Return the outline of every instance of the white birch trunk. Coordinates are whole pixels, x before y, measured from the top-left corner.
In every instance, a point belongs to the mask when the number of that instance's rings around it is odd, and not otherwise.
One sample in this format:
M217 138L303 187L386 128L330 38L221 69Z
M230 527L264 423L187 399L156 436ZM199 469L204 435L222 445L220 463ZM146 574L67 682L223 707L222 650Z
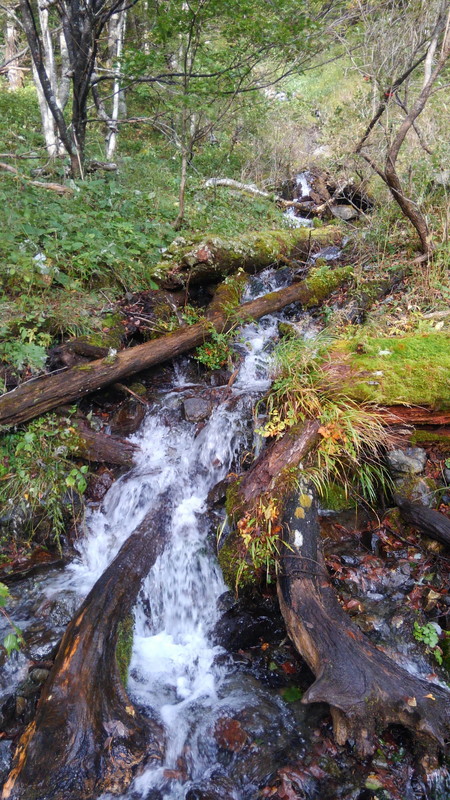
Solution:
M17 29L12 19L7 16L6 18L5 37L5 61L9 61L7 71L7 75L10 91L16 91L23 86L23 75L19 65L19 60L13 57L18 53L17 42Z
M126 11L122 10L118 14L114 14L111 18L110 22L109 37L110 42L109 47L111 59L115 62L115 77L113 87L113 100L111 116L108 125L108 132L106 138L106 158L111 161L117 145L117 139L118 127L117 123L120 116L126 114L126 109L124 93L121 89L120 79L121 61L123 50L123 44L126 26Z

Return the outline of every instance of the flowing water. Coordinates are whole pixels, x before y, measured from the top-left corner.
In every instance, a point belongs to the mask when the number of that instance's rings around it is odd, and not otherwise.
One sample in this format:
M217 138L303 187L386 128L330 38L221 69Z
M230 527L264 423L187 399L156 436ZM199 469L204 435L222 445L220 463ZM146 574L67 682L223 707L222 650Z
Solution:
M125 796L126 800L196 800L201 797L228 800L256 800L261 785L283 764L301 759L312 749L312 734L327 713L320 705L306 708L297 703L290 705L241 657L232 655L216 642L215 629L224 607L223 600L227 589L215 556L215 531L223 519L222 512L211 512L207 498L212 488L237 467L239 454L254 443L252 414L256 402L270 386L269 365L281 315L273 315L243 327L237 334L235 346L240 358L239 373L232 387L220 387L214 390L215 407L206 423L198 425L184 419L183 402L200 388L190 382L186 359L174 365L174 379L169 390L156 401L133 440L140 447L132 470L117 481L106 495L100 508L89 511L86 536L81 540L79 557L62 573L52 572L30 592L41 609L54 602L55 596L67 598L69 619L78 601L83 598L151 507L163 500L168 523L165 549L145 580L135 611L135 629L128 692L143 713L162 723L166 736L165 760L161 766L144 769ZM336 781L336 764L329 757L330 790L319 790L310 777L306 797L366 800L360 774L342 761L342 777ZM251 279L244 301L279 288L289 280L288 270L267 271ZM231 747L221 748L220 729L232 720ZM410 790L403 800L421 797L443 798L438 777L436 794L416 794ZM241 758L242 736L254 742ZM15 663L16 672L22 663L21 655ZM6 685L13 678L5 674Z
M223 769L218 759L213 727L219 718L229 717L248 706L261 712L254 711L255 734L263 736L269 711L273 724L292 732L293 721L281 699L261 698L263 691L253 680L242 680L235 686L235 670L221 647L214 644L213 631L219 617L218 600L227 590L214 554L211 520L206 511L209 491L227 475L248 440L254 403L270 385L268 374L271 344L277 334L278 317L268 316L257 323L247 325L238 332L236 345L241 357L240 370L231 390L224 387L219 401L202 430L182 417L183 397L192 393L192 386L179 369L175 386L148 415L134 440L140 447L134 468L111 488L100 510L92 512L88 520L88 534L82 544L80 558L68 569L74 586L85 595L110 562L124 541L161 496L170 496L170 518L165 549L152 569L143 587L135 614L136 622L129 683L130 696L152 716L163 722L168 743L164 766L144 772L137 780L129 796L146 797L151 789L161 788L163 798L184 798L190 786ZM245 301L280 287L279 274L268 271L251 280ZM236 799L255 789L250 773L236 787ZM183 772L183 780L167 780L167 770Z

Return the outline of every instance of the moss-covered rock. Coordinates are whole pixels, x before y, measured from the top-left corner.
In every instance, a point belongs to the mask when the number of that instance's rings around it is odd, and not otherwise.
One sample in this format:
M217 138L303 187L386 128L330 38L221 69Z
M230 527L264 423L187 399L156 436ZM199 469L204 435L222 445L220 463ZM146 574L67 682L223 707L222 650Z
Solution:
M376 337L367 340L363 338L337 342L334 351L335 360L340 360L347 366L348 376L346 381L348 394L354 399L360 401L370 401L385 405L405 404L430 406L436 409L445 410L450 408L450 334L437 332L409 334L401 337Z
M320 504L321 508L330 511L340 512L346 509L353 508L357 505L354 499L346 492L344 487L333 481L329 481L326 485L324 492L320 495Z

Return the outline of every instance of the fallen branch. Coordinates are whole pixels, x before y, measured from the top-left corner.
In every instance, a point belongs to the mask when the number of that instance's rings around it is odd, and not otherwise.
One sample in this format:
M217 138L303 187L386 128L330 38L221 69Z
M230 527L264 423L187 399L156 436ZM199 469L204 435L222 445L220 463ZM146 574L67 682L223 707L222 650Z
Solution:
M20 179L33 186L56 192L61 195L67 194L68 195L72 195L74 190L69 187L57 183L34 181L18 171L15 167L0 161L0 170L2 170L13 174Z
M273 313L292 303L317 304L351 276L351 267L331 269L328 280L317 285L312 280L299 282L279 291L273 292L239 307L234 315L228 316L222 312L215 313L206 321L202 321L141 345L121 351L111 356L74 367L58 373L45 375L29 381L0 397L0 425L9 426L24 422L48 411L64 403L70 402L120 380L126 376L133 374L173 358L198 346L210 337L214 331L225 332L236 324L251 319L256 319L269 313Z
M86 422L81 419L77 419L75 423L77 427L79 441L79 445L77 449L77 454L89 461L131 467L137 446L124 439L93 431Z

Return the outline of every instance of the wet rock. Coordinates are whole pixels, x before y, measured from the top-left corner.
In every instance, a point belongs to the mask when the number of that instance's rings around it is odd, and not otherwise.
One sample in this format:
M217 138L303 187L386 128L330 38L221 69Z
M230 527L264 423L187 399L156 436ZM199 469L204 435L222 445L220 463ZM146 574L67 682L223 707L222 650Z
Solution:
M248 740L248 736L237 719L223 717L217 720L214 731L214 736L220 748L234 752L240 752L245 746Z
M111 470L102 467L97 474L93 475L89 482L88 489L86 495L87 499L94 502L100 502L104 497L114 481L114 476Z
M192 786L186 795L186 800L236 800L236 794L233 786L230 781L223 777L218 777L202 783L202 785Z
M0 784L2 784L6 778L10 768L12 756L11 742L4 740L0 742Z
M185 399L183 405L184 416L187 421L192 422L200 422L209 418L212 408L210 401L199 397L194 397Z
M422 477L417 475L411 475L407 477L397 478L394 482L396 495L414 502L419 502L423 505L430 507L436 507L438 499L438 487L434 479Z
M389 451L386 456L389 468L395 473L406 474L419 474L424 470L427 458L424 448L412 447L394 449Z
M110 421L111 432L116 435L123 436L127 436L133 433L140 427L146 412L145 406L130 396L124 401L113 415Z
M50 670L41 668L35 668L30 671L29 676L32 681L36 684L41 684L45 682L48 677Z
M267 642L276 640L285 635L285 628L276 601L268 598L262 602L239 600L226 610L215 626L214 635L215 642L230 651L235 651L248 648L257 645L262 639Z
M447 485L450 486L450 470L449 468L445 468L444 471L444 478L446 482Z

